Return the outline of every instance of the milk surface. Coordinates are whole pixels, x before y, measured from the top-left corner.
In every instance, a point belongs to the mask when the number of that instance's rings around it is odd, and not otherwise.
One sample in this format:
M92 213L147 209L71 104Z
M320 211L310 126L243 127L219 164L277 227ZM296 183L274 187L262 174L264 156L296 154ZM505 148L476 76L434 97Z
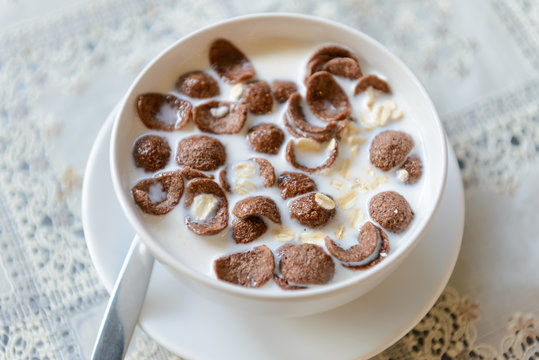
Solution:
M141 217L150 233L167 248L169 252L187 266L214 278L213 263L216 258L249 249L264 244L274 251L285 243L276 237L281 226L295 233L293 243L309 241L325 248L323 238L311 235L328 235L344 248L357 244L360 226L370 219L368 213L368 200L379 192L390 190L396 191L405 197L416 214L422 210L418 207L422 201L424 178L413 185L405 185L397 178L396 169L386 172L377 169L369 162L369 149L372 139L380 132L391 129L404 131L414 138L415 146L411 153L424 159L424 152L417 128L419 123L408 114L409 105L399 101L399 94L381 95L374 105L383 103L392 98L405 115L401 120L391 121L385 126L367 130L362 126L360 119L371 112L367 106L368 94L353 95L356 81L334 76L347 94L352 107L352 115L361 130L358 136L366 140L354 157L350 146L341 141L338 157L328 174L307 174L316 182L319 192L331 195L337 202L337 214L330 223L319 229L306 228L291 218L288 206L290 199L282 201L278 187L264 188L258 174L248 180L257 185L257 189L246 195L240 195L235 192L226 195L229 203L229 214L237 201L249 196L262 195L272 198L277 203L283 224L277 225L263 217L268 229L264 235L249 244L236 244L231 235L231 223L234 217L231 213L227 229L214 236L197 236L184 226L185 217L192 213L183 206L184 197L175 209L163 216L153 216L141 212ZM202 134L218 138L226 148L228 180L233 189L236 181L233 166L254 157L266 158L273 165L277 176L286 171L299 171L287 162L285 156L286 145L292 137L283 125L283 116L288 103L280 104L274 101L273 112L265 115L248 114L247 120L240 133L231 135L219 135L203 133L197 129L192 122L181 131L167 132L146 129L139 118L133 121L138 136L153 134L165 137L171 146L172 153L166 168L159 172L181 169L175 161L177 145L182 138ZM270 85L273 80L293 80L304 98L306 90L303 81L307 61L314 51L326 44L276 39L262 43L234 43L253 62L256 72L256 79L267 81ZM170 82L170 88L154 89L188 100L195 106L211 100L234 101L231 94L231 85L225 83L210 69L206 53L192 58ZM178 76L191 70L202 70L212 75L219 82L220 96L210 99L191 99L172 88ZM275 123L285 132L285 140L277 155L260 154L251 150L246 134L248 129L260 123ZM307 166L317 166L327 159L328 151L323 150L316 153L295 152L298 162ZM355 276L361 272L344 268L335 257L336 271L332 283ZM153 176L136 167L133 159L128 176L133 187L138 181ZM390 242L390 253L400 246L401 239L408 233L396 234L386 231ZM357 54L364 74L376 74L376 64L366 63L361 54ZM328 124L315 118L303 100L303 110L309 122L320 127ZM337 200L352 189L356 198L343 209ZM272 280L256 291L269 292L283 292ZM344 227L345 231L343 239L338 241L336 233ZM342 169L346 164L347 159L351 159L347 175ZM154 189L152 196L161 198L160 189ZM363 183L368 185L377 184L376 188L363 189ZM356 227L351 227L350 222L356 214ZM212 173L217 183L220 169ZM169 109L163 109L163 117ZM335 188L339 183L343 189Z

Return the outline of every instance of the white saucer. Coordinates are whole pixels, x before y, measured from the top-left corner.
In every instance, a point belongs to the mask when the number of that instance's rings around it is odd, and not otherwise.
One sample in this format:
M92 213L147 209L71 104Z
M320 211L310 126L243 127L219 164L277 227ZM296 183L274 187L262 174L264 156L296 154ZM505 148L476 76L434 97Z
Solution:
M434 304L444 288L454 267L460 247L464 222L464 200L462 184L454 152L450 148L447 186L438 212L425 236L397 270L376 288L353 302L328 312L297 318L271 318L248 315L209 301L183 286L168 273L161 264L156 262L140 321L141 326L147 334L174 353L189 359L291 359L295 358L318 359L339 359L368 358L390 346L415 326ZM84 179L82 205L83 224L88 248L97 272L110 292L134 234L117 203L110 178L109 163L109 142L113 112L103 126L92 148Z

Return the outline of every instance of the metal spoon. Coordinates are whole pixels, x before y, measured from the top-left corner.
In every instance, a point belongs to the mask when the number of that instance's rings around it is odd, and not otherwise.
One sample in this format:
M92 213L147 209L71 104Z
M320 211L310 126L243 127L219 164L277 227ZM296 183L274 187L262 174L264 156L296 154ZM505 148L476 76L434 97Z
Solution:
M154 258L138 236L135 236L123 264L110 297L91 358L93 360L110 360L123 359L127 350L145 298L154 263Z

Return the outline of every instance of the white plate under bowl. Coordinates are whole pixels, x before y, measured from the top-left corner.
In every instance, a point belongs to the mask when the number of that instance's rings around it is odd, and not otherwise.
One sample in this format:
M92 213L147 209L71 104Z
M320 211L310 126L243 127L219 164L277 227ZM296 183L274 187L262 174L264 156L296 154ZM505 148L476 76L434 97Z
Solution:
M147 334L171 351L188 359L311 359L344 359L367 358L385 349L404 335L427 313L441 293L451 275L460 247L464 223L464 201L462 184L454 152L450 148L448 175L446 189L433 223L416 247L395 272L367 294L350 303L330 311L309 316L290 318L273 318L251 315L211 302L184 286L156 261L139 324ZM87 243L94 265L107 290L111 290L134 234L117 201L112 185L109 167L109 146L113 113L101 130L91 152L84 179L82 205L83 225Z

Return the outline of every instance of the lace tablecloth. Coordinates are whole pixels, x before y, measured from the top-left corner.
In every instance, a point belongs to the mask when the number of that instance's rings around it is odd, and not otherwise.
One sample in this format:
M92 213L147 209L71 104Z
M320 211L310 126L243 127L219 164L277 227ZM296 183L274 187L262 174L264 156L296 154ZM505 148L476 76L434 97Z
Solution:
M461 253L450 283L432 310L407 336L378 356L383 359L539 358L539 3L529 0L456 1L436 0L393 1L389 0L295 1L260 0L134 1L0 0L0 359L81 359L89 356L108 295L95 272L86 247L81 222L81 182L88 153L102 123L142 67L161 50L180 37L207 24L244 13L284 11L311 14L333 19L361 30L374 37L402 58L422 80L433 98L458 157L466 190L466 225ZM134 359L166 359L175 357L138 330L127 357Z

